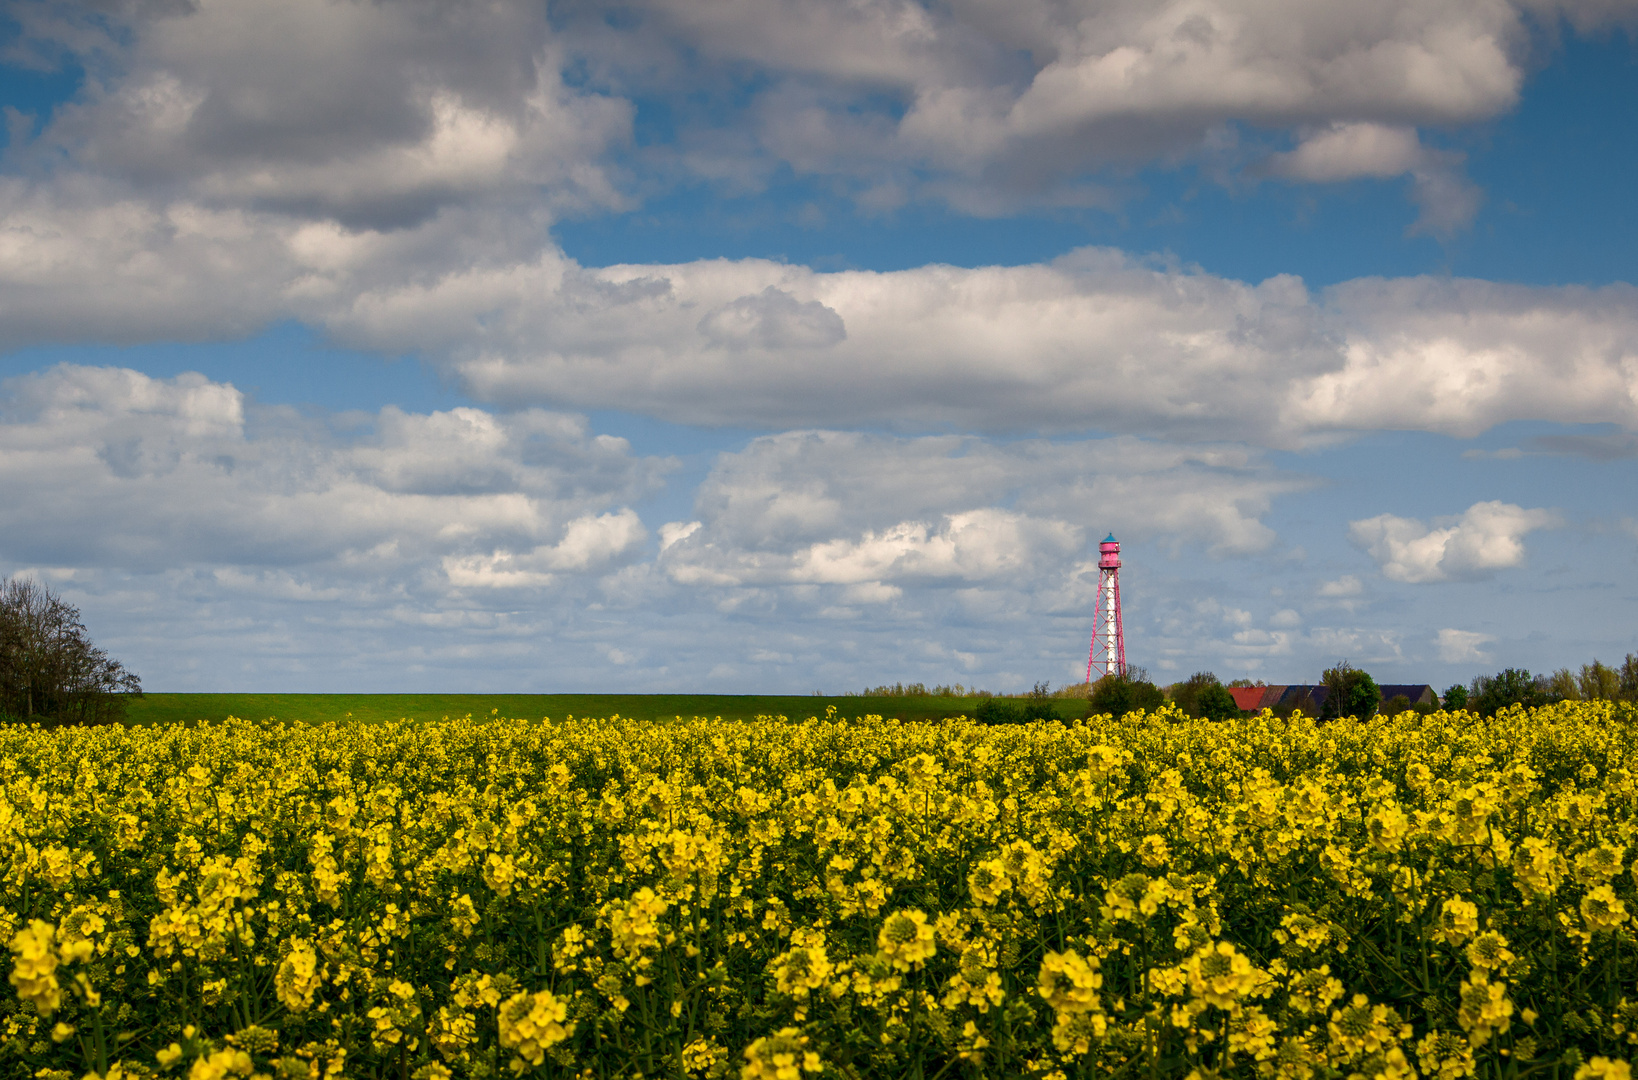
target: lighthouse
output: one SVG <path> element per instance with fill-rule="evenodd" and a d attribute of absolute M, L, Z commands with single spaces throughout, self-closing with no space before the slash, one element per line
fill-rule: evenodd
<path fill-rule="evenodd" d="M 1119 543 L 1111 533 L 1099 544 L 1099 584 L 1087 673 L 1087 683 L 1093 682 L 1095 672 L 1099 675 L 1125 675 L 1126 667 L 1119 581 L 1119 572 L 1121 565 Z"/>

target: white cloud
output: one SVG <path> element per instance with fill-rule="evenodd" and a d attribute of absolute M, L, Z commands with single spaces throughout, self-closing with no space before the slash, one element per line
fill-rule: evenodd
<path fill-rule="evenodd" d="M 1131 0 L 976 0 L 952 6 L 909 1 L 775 0 L 702 4 L 691 0 L 638 0 L 614 23 L 604 5 L 578 5 L 547 14 L 524 1 L 369 4 L 340 0 L 222 0 L 201 4 L 80 5 L 42 1 L 13 7 L 21 29 L 10 54 L 41 65 L 69 57 L 89 73 L 81 95 L 42 120 L 30 158 L 54 169 L 62 160 L 153 197 L 379 228 L 409 225 L 450 206 L 491 203 L 536 226 L 541 213 L 628 205 L 628 194 L 694 178 L 752 191 L 781 169 L 826 177 L 865 206 L 885 209 L 912 198 L 940 199 L 965 212 L 994 213 L 1023 205 L 1111 205 L 1117 200 L 1096 177 L 1109 167 L 1218 158 L 1227 132 L 1291 132 L 1305 139 L 1284 166 L 1295 179 L 1412 173 L 1427 229 L 1458 228 L 1475 194 L 1450 161 L 1406 157 L 1418 127 L 1488 121 L 1516 105 L 1534 26 L 1554 23 L 1563 11 L 1585 32 L 1630 18 L 1621 0 L 1583 5 L 1435 0 L 1387 0 L 1364 9 L 1227 0 L 1184 0 L 1158 5 Z M 631 152 L 633 101 L 644 97 L 674 100 L 675 142 Z"/>
<path fill-rule="evenodd" d="M 950 627 L 996 627 L 1043 617 L 1061 623 L 1077 638 L 1094 601 L 1097 577 L 1094 541 L 1111 531 L 1147 553 L 1147 562 L 1182 548 L 1227 556 L 1266 551 L 1276 537 L 1259 519 L 1277 496 L 1306 487 L 1306 479 L 1277 473 L 1252 453 L 1221 447 L 1181 447 L 1120 438 L 1066 444 L 1035 441 L 1000 443 L 960 435 L 902 438 L 829 431 L 800 431 L 755 439 L 741 451 L 721 455 L 695 495 L 694 520 L 659 526 L 663 544 L 654 568 L 675 586 L 711 598 L 716 609 L 735 618 L 809 615 L 828 620 L 870 619 L 901 628 L 919 642 L 944 641 Z M 947 628 L 934 636 L 924 633 L 928 624 Z"/>
<path fill-rule="evenodd" d="M 1398 631 L 1353 627 L 1318 627 L 1310 630 L 1304 643 L 1309 654 L 1332 658 L 1326 661 L 1326 667 L 1339 660 L 1346 660 L 1355 664 L 1396 662 L 1404 658 Z M 1317 681 L 1319 672 L 1315 672 L 1311 680 Z"/>
<path fill-rule="evenodd" d="M 1317 592 L 1319 596 L 1327 598 L 1344 598 L 1355 597 L 1363 593 L 1363 585 L 1360 579 L 1354 575 L 1343 575 L 1337 579 L 1323 583 Z"/>
<path fill-rule="evenodd" d="M 714 309 L 701 319 L 698 327 L 701 334 L 714 344 L 737 350 L 754 346 L 770 350 L 823 348 L 837 344 L 847 336 L 843 319 L 833 310 L 817 300 L 800 301 L 784 290 L 770 286 L 758 294 L 739 297 Z"/>
<path fill-rule="evenodd" d="M 1305 137 L 1295 150 L 1275 156 L 1271 163 L 1271 172 L 1292 178 L 1317 182 L 1334 182 L 1362 177 L 1389 178 L 1407 173 L 1421 162 L 1424 152 L 1414 128 L 1365 122 L 1338 122 Z"/>
<path fill-rule="evenodd" d="M 217 566 L 243 575 L 259 568 L 303 570 L 302 588 L 323 589 L 344 581 L 349 589 L 413 581 L 441 596 L 453 585 L 504 583 L 505 575 L 594 574 L 641 544 L 643 528 L 624 503 L 655 489 L 668 464 L 634 456 L 623 440 L 589 434 L 580 418 L 534 410 L 498 416 L 472 407 L 415 415 L 387 406 L 364 435 L 341 436 L 319 421 L 282 409 L 252 409 L 234 387 L 191 374 L 157 380 L 131 370 L 66 366 L 9 381 L 0 423 L 0 499 L 10 510 L 0 528 L 0 551 L 12 562 L 147 571 Z"/>
<path fill-rule="evenodd" d="M 562 539 L 554 544 L 539 545 L 528 551 L 501 551 L 486 555 L 444 556 L 442 566 L 451 584 L 459 587 L 526 588 L 552 585 L 561 571 L 583 572 L 602 568 L 635 550 L 647 537 L 638 516 L 627 507 L 618 512 L 578 518 L 566 525 Z"/>
<path fill-rule="evenodd" d="M 1335 122 L 1308 134 L 1293 151 L 1274 155 L 1268 164 L 1269 172 L 1288 178 L 1312 182 L 1334 182 L 1366 177 L 1382 179 L 1408 174 L 1413 177 L 1413 197 L 1423 212 L 1408 231 L 1449 235 L 1470 225 L 1482 202 L 1482 193 L 1461 174 L 1462 155 L 1425 148 L 1413 127 L 1369 122 Z"/>
<path fill-rule="evenodd" d="M 886 273 L 826 272 L 754 260 L 582 269 L 558 257 L 506 270 L 486 269 L 367 291 L 329 321 L 335 331 L 356 344 L 395 351 L 432 341 L 476 394 L 493 400 L 636 409 L 680 422 L 756 426 L 956 426 L 986 430 L 1112 430 L 1191 438 L 1227 437 L 1292 446 L 1325 432 L 1390 428 L 1470 435 L 1511 418 L 1638 425 L 1638 292 L 1631 287 L 1536 288 L 1420 278 L 1352 281 L 1312 298 L 1299 280 L 1279 276 L 1255 286 L 1196 272 L 1156 267 L 1112 251 L 1084 249 L 1045 265 L 967 269 L 938 266 Z M 726 340 L 706 312 L 737 311 L 773 288 L 826 322 L 772 333 L 748 313 L 732 320 L 744 329 Z"/>
<path fill-rule="evenodd" d="M 418 353 L 456 376 L 478 397 L 511 407 L 620 408 L 679 422 L 753 427 L 868 426 L 1009 431 L 1123 431 L 1170 438 L 1239 440 L 1290 447 L 1336 432 L 1405 428 L 1468 436 L 1515 418 L 1638 427 L 1638 291 L 1631 286 L 1540 288 L 1432 278 L 1354 280 L 1311 296 L 1300 280 L 1282 275 L 1255 285 L 1088 248 L 1045 264 L 968 269 L 934 266 L 891 272 L 831 272 L 754 259 L 587 269 L 526 237 L 495 234 L 496 221 L 450 208 L 407 230 L 364 232 L 188 203 L 100 205 L 106 190 L 59 189 L 0 182 L 0 348 L 57 340 L 148 341 L 234 336 L 289 316 L 327 328 L 342 344 L 394 354 Z"/>
<path fill-rule="evenodd" d="M 623 440 L 591 434 L 581 418 L 531 409 L 507 414 L 466 407 L 423 414 L 385 408 L 367 424 L 257 405 L 231 386 L 193 374 L 158 380 L 130 370 L 65 366 L 8 382 L 0 415 L 0 567 L 39 575 L 68 592 L 115 654 L 165 678 L 151 689 L 206 688 L 244 681 L 333 688 L 474 685 L 487 674 L 576 685 L 613 663 L 641 666 L 645 687 L 723 667 L 717 684 L 732 688 L 775 665 L 830 683 L 866 668 L 886 679 L 895 663 L 990 673 L 995 686 L 1025 686 L 1062 665 L 1012 667 L 1017 650 L 1077 653 L 1096 579 L 1089 543 L 1113 529 L 1157 566 L 1168 549 L 1235 555 L 1265 550 L 1276 539 L 1261 519 L 1278 496 L 1306 485 L 1242 448 L 1154 443 L 1127 437 L 1080 442 L 997 442 L 962 436 L 903 438 L 820 431 L 768 436 L 720 457 L 697 493 L 693 519 L 660 525 L 657 555 L 633 502 L 655 491 L 671 463 L 635 455 Z M 1244 649 L 1269 651 L 1242 634 Z"/>
<path fill-rule="evenodd" d="M 1275 536 L 1259 519 L 1276 496 L 1306 486 L 1301 478 L 1277 474 L 1246 451 L 1218 447 L 1186 448 L 1122 438 L 1069 443 L 1034 441 L 1000 444 L 959 436 L 900 438 L 825 431 L 800 431 L 756 439 L 742 451 L 721 456 L 698 491 L 695 522 L 662 525 L 661 565 L 676 582 L 719 587 L 819 585 L 869 586 L 878 598 L 893 599 L 881 586 L 915 583 L 949 586 L 981 584 L 1030 589 L 1085 574 L 1089 535 L 1111 531 L 1140 540 L 1198 543 L 1225 555 L 1266 550 Z"/>
<path fill-rule="evenodd" d="M 566 13 L 554 30 L 535 5 L 365 4 L 334 0 L 224 0 L 204 5 L 118 7 L 93 18 L 74 6 L 29 6 L 17 50 L 70 52 L 88 71 L 84 92 L 46 119 L 33 141 L 12 148 L 0 190 L 0 349 L 51 341 L 176 341 L 245 336 L 278 319 L 298 319 L 358 348 L 422 354 L 494 404 L 627 409 L 686 423 L 1065 432 L 1108 431 L 1294 446 L 1326 433 L 1395 428 L 1468 435 L 1513 418 L 1638 426 L 1638 305 L 1633 288 L 1551 289 L 1425 278 L 1352 281 L 1315 295 L 1288 275 L 1253 284 L 1088 248 L 1043 265 L 824 273 L 763 259 L 583 268 L 550 244 L 549 229 L 560 211 L 628 205 L 620 190 L 658 190 L 678 178 L 665 170 L 706 150 L 684 110 L 677 147 L 631 156 L 629 92 L 717 91 L 760 64 L 772 74 L 751 97 L 765 135 L 717 156 L 782 154 L 890 201 L 934 190 L 973 207 L 1094 199 L 1096 162 L 1177 159 L 1231 121 L 1295 132 L 1300 142 L 1272 167 L 1307 182 L 1408 173 L 1428 231 L 1456 229 L 1477 205 L 1453 158 L 1422 144 L 1417 125 L 1488 118 L 1515 101 L 1525 20 L 1514 5 L 1397 1 L 1362 12 L 1223 2 L 1162 5 L 1041 0 L 934 7 L 904 2 L 642 3 L 617 31 L 594 9 Z M 1595 3 L 1573 17 L 1588 28 L 1618 14 Z M 752 180 L 760 167 L 729 164 L 728 172 Z"/>
<path fill-rule="evenodd" d="M 683 48 L 728 65 L 750 63 L 770 82 L 757 103 L 762 151 L 799 169 L 855 179 L 863 200 L 878 196 L 886 172 L 894 187 L 938 193 L 959 206 L 994 204 L 997 199 L 1060 201 L 1073 197 L 1077 174 L 1107 163 L 1170 157 L 1200 150 L 1224 124 L 1238 121 L 1260 128 L 1301 127 L 1348 121 L 1403 127 L 1468 122 L 1496 115 L 1514 104 L 1523 76 L 1517 53 L 1529 34 L 1520 11 L 1509 4 L 1391 3 L 1359 9 L 1229 2 L 1155 4 L 984 0 L 952 7 L 818 0 L 704 5 L 677 0 L 649 0 L 650 19 L 636 33 L 650 46 L 616 67 L 631 84 L 652 86 L 655 71 L 675 86 Z M 655 55 L 679 55 L 672 63 L 656 62 Z"/>
<path fill-rule="evenodd" d="M 1477 502 L 1458 518 L 1436 519 L 1433 525 L 1387 514 L 1350 523 L 1349 538 L 1376 558 L 1385 576 L 1393 580 L 1410 583 L 1476 579 L 1522 564 L 1525 552 L 1522 537 L 1532 531 L 1562 524 L 1559 515 L 1547 509 L 1528 509 L 1498 501 Z"/>
<path fill-rule="evenodd" d="M 1483 661 L 1491 659 L 1483 650 L 1481 646 L 1496 639 L 1490 635 L 1451 628 L 1445 628 L 1438 631 L 1437 644 L 1440 658 L 1443 662 L 1452 664 Z"/>
<path fill-rule="evenodd" d="M 621 203 L 599 158 L 629 135 L 631 108 L 625 101 L 566 89 L 559 74 L 564 58 L 539 11 L 526 4 L 365 4 L 327 0 L 223 0 L 191 6 L 142 5 L 111 13 L 113 35 L 90 42 L 61 33 L 61 23 L 26 26 L 38 37 L 62 36 L 89 71 L 79 99 L 58 108 L 33 148 L 36 154 L 66 154 L 97 174 L 229 205 L 332 217 L 355 226 L 401 225 L 422 219 L 449 202 L 523 194 L 548 205 L 616 205 Z"/>

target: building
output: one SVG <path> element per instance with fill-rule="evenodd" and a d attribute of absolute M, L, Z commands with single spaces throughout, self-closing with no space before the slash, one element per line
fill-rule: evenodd
<path fill-rule="evenodd" d="M 1254 687 L 1229 687 L 1229 691 L 1242 711 L 1257 712 L 1265 708 L 1280 710 L 1300 710 L 1307 716 L 1318 716 L 1322 710 L 1328 690 L 1323 684 L 1285 684 Z M 1405 696 L 1412 706 L 1425 705 L 1438 707 L 1439 699 L 1432 686 L 1427 684 L 1382 684 L 1378 687 L 1383 704 L 1399 696 Z"/>

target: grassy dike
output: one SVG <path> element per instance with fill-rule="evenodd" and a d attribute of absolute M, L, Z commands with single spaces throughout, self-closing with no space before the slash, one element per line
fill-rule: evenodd
<path fill-rule="evenodd" d="M 979 705 L 976 698 L 659 694 L 437 694 L 149 693 L 129 705 L 128 722 L 141 725 L 187 724 L 219 721 L 230 715 L 256 721 L 271 719 L 306 724 L 351 718 L 371 722 L 402 719 L 437 720 L 447 717 L 498 715 L 510 718 L 625 717 L 645 721 L 675 717 L 694 718 L 753 719 L 764 714 L 799 719 L 825 715 L 827 706 L 835 706 L 838 716 L 846 718 L 874 715 L 910 721 L 928 721 L 969 714 Z M 1065 719 L 1086 715 L 1084 700 L 1063 699 L 1053 702 Z"/>

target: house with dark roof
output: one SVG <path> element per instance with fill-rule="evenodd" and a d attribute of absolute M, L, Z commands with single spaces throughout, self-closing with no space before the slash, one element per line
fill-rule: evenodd
<path fill-rule="evenodd" d="M 1279 710 L 1300 710 L 1307 716 L 1320 716 L 1329 689 L 1322 684 L 1282 684 L 1256 687 L 1228 687 L 1238 706 L 1244 712 L 1258 712 L 1265 708 Z M 1378 688 L 1384 704 L 1399 696 L 1405 696 L 1412 706 L 1427 705 L 1438 707 L 1438 696 L 1430 684 L 1380 684 Z"/>

